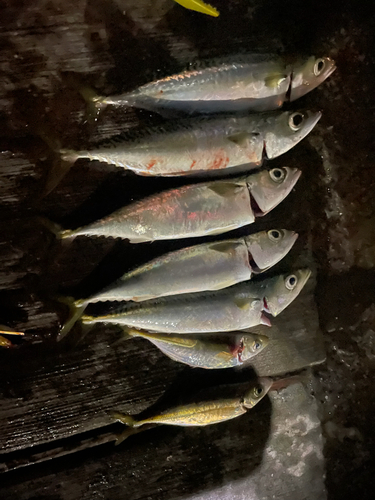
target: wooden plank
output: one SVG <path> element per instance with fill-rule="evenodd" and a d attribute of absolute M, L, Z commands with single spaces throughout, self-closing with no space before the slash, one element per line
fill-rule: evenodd
<path fill-rule="evenodd" d="M 156 498 L 163 500 L 185 497 L 196 500 L 206 498 L 218 499 L 247 498 L 254 500 L 265 500 L 269 498 L 323 500 L 325 496 L 321 455 L 322 441 L 316 403 L 304 386 L 296 384 L 270 396 L 247 414 L 230 422 L 203 428 L 184 428 L 160 427 L 132 437 L 114 451 L 109 445 L 89 454 L 79 454 L 66 460 L 57 460 L 43 468 L 43 472 L 36 467 L 25 473 L 22 482 L 18 482 L 17 474 L 6 475 L 0 486 L 0 493 L 8 499 L 30 500 L 30 490 L 34 497 L 58 498 L 62 500 L 83 500 L 92 498 L 93 493 L 103 498 L 137 500 Z"/>
<path fill-rule="evenodd" d="M 0 374 L 2 381 L 0 413 L 0 437 L 1 451 L 8 452 L 91 430 L 111 423 L 109 413 L 116 408 L 127 413 L 138 413 L 152 404 L 166 389 L 180 371 L 191 372 L 196 371 L 170 361 L 148 342 L 143 340 L 127 341 L 111 347 L 117 336 L 114 330 L 98 328 L 87 336 L 84 344 L 67 351 L 61 346 L 42 347 L 38 344 L 25 350 L 0 352 Z M 272 337 L 269 347 L 269 352 L 255 360 L 254 365 L 259 375 L 274 375 L 292 371 L 324 360 L 324 353 L 319 335 L 316 311 L 311 307 L 313 282 L 277 320 L 274 327 L 268 328 L 266 333 Z M 207 374 L 200 370 L 201 377 L 215 378 L 215 374 Z M 14 373 L 15 362 L 20 366 L 19 373 Z M 232 377 L 228 372 L 225 377 Z"/>

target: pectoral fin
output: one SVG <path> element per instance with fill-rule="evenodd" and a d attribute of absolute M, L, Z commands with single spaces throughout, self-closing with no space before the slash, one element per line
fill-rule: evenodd
<path fill-rule="evenodd" d="M 222 253 L 227 253 L 233 251 L 238 244 L 237 242 L 229 241 L 224 241 L 220 242 L 215 242 L 211 244 L 208 245 L 210 250 L 213 250 Z"/>
<path fill-rule="evenodd" d="M 236 297 L 235 296 L 234 301 L 238 308 L 242 309 L 243 310 L 247 310 L 249 309 L 251 304 L 249 299 L 247 298 Z"/>
<path fill-rule="evenodd" d="M 246 132 L 240 132 L 240 133 L 232 135 L 233 136 L 228 136 L 228 140 L 232 142 L 238 146 L 242 148 L 246 148 L 248 146 L 248 142 L 252 135 Z"/>
<path fill-rule="evenodd" d="M 230 182 L 216 182 L 218 183 L 214 183 L 208 188 L 212 191 L 216 194 L 217 194 L 223 197 L 232 197 L 234 192 L 235 192 L 235 184 Z"/>
<path fill-rule="evenodd" d="M 279 73 L 274 73 L 276 74 L 271 74 L 265 78 L 265 85 L 270 88 L 278 88 L 287 77 L 287 75 L 283 75 Z"/>

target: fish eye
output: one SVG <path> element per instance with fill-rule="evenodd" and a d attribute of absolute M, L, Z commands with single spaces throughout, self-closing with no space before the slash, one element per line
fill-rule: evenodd
<path fill-rule="evenodd" d="M 259 386 L 257 387 L 255 387 L 253 391 L 253 394 L 255 398 L 259 398 L 263 393 L 263 388 Z"/>
<path fill-rule="evenodd" d="M 279 183 L 283 182 L 286 176 L 286 172 L 284 169 L 280 168 L 275 168 L 271 170 L 270 169 L 269 174 L 270 176 L 273 181 Z"/>
<path fill-rule="evenodd" d="M 283 235 L 281 231 L 273 229 L 268 231 L 268 236 L 270 240 L 275 242 L 279 241 L 282 237 Z"/>
<path fill-rule="evenodd" d="M 255 351 L 260 349 L 261 347 L 261 342 L 259 341 L 254 341 L 253 346 L 253 350 Z"/>
<path fill-rule="evenodd" d="M 297 283 L 297 278 L 295 275 L 291 275 L 287 277 L 285 281 L 285 285 L 288 290 L 293 290 L 295 287 Z"/>
<path fill-rule="evenodd" d="M 289 118 L 289 126 L 292 131 L 297 131 L 301 128 L 304 121 L 304 115 L 300 112 L 294 112 L 296 113 L 292 113 Z"/>
<path fill-rule="evenodd" d="M 314 65 L 314 67 L 313 71 L 315 76 L 319 76 L 321 74 L 325 67 L 325 61 L 322 59 L 317 59 Z"/>

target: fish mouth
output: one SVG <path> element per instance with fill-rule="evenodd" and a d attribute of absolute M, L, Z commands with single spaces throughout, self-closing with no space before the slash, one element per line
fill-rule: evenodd
<path fill-rule="evenodd" d="M 326 78 L 327 78 L 332 75 L 332 74 L 337 68 L 336 64 L 332 59 L 327 57 L 328 58 L 326 58 L 329 63 L 332 63 L 332 65 L 329 69 L 326 74 Z"/>
<path fill-rule="evenodd" d="M 304 128 L 305 134 L 304 132 L 304 137 L 310 133 L 311 131 L 316 125 L 321 118 L 322 116 L 322 112 L 320 111 L 315 112 L 307 111 L 306 113 L 307 117 L 306 124 Z"/>
<path fill-rule="evenodd" d="M 306 283 L 310 277 L 312 273 L 312 271 L 308 269 L 305 270 L 305 275 L 302 280 L 300 287 L 300 289 L 301 291 L 304 287 Z"/>

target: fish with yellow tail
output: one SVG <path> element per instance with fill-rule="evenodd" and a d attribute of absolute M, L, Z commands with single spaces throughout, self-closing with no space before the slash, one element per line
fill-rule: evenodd
<path fill-rule="evenodd" d="M 259 378 L 257 382 L 251 384 L 249 388 L 241 396 L 225 399 L 217 399 L 200 403 L 178 406 L 160 414 L 143 420 L 136 420 L 132 416 L 115 413 L 113 418 L 131 427 L 137 428 L 146 424 L 161 424 L 187 427 L 194 426 L 206 426 L 230 420 L 238 417 L 244 414 L 256 405 L 266 396 L 272 385 L 272 379 L 264 377 Z"/>

